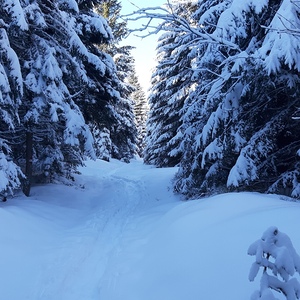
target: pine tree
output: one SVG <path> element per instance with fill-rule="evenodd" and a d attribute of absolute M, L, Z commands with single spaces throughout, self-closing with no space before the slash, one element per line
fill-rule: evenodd
<path fill-rule="evenodd" d="M 300 198 L 299 169 L 299 128 L 297 119 L 293 118 L 299 106 L 299 57 L 300 49 L 298 41 L 299 35 L 299 5 L 293 1 L 257 1 L 219 0 L 191 1 L 192 10 L 186 8 L 183 0 L 168 2 L 168 8 L 154 9 L 148 8 L 140 10 L 138 18 L 161 19 L 162 23 L 152 32 L 162 29 L 168 32 L 164 36 L 166 44 L 161 43 L 160 47 L 164 56 L 158 66 L 153 83 L 155 89 L 150 97 L 150 113 L 145 161 L 160 166 L 169 164 L 170 155 L 178 155 L 179 169 L 175 182 L 175 190 L 189 197 L 194 197 L 223 192 L 244 190 L 283 193 Z M 167 80 L 178 73 L 164 75 L 173 68 L 169 62 L 175 58 L 180 48 L 190 50 L 190 61 L 184 65 L 193 69 L 187 95 L 182 104 L 174 107 L 174 115 L 181 124 L 173 127 L 170 118 L 172 103 L 166 100 L 181 89 L 175 85 L 172 93 L 173 82 Z M 170 151 L 168 147 L 173 140 L 174 131 L 178 145 Z M 188 42 L 182 37 L 191 38 Z"/>
<path fill-rule="evenodd" d="M 85 71 L 79 63 L 71 55 L 68 48 L 80 47 L 80 51 L 84 53 L 90 60 L 94 57 L 85 49 L 78 37 L 67 24 L 66 14 L 62 11 L 53 2 L 37 2 L 30 5 L 23 4 L 26 14 L 27 30 L 19 35 L 14 44 L 16 51 L 21 58 L 23 67 L 24 89 L 24 96 L 20 109 L 21 123 L 24 133 L 25 161 L 26 159 L 25 173 L 27 177 L 24 187 L 25 194 L 29 195 L 31 176 L 38 176 L 40 180 L 44 180 L 45 174 L 50 174 L 51 181 L 58 176 L 69 177 L 76 166 L 82 164 L 84 155 L 93 155 L 93 143 L 90 131 L 86 125 L 82 114 L 71 93 L 74 92 L 72 83 L 76 83 L 78 88 L 81 80 L 80 75 Z M 18 157 L 21 166 L 23 157 L 17 148 L 15 152 Z M 101 66 L 101 61 L 97 62 L 94 58 L 93 64 Z M 22 34 L 24 45 L 19 43 Z M 18 148 L 22 149 L 19 144 Z"/>
<path fill-rule="evenodd" d="M 102 1 L 94 1 L 92 2 L 80 2 L 75 10 L 68 10 L 67 13 L 68 24 L 73 25 L 68 29 L 73 32 L 74 40 L 74 44 L 72 56 L 78 57 L 79 63 L 85 67 L 82 73 L 82 82 L 80 85 L 80 91 L 78 94 L 78 86 L 74 85 L 74 90 L 73 95 L 77 93 L 76 102 L 80 108 L 87 123 L 94 137 L 97 157 L 108 160 L 107 154 L 111 158 L 112 147 L 104 148 L 104 145 L 112 145 L 112 140 L 111 133 L 113 129 L 119 122 L 119 116 L 116 111 L 116 107 L 120 99 L 116 66 L 111 56 L 101 49 L 107 47 L 113 39 L 113 34 L 108 23 L 100 14 L 95 12 L 102 3 Z M 102 136 L 105 136 L 105 142 L 97 140 Z"/>
<path fill-rule="evenodd" d="M 174 132 L 169 132 L 167 127 L 168 117 L 168 113 L 170 113 L 170 109 L 168 105 L 168 100 L 171 96 L 167 88 L 167 82 L 170 76 L 166 77 L 171 64 L 166 62 L 170 58 L 175 47 L 173 49 L 173 43 L 177 35 L 168 33 L 160 37 L 158 48 L 158 64 L 155 71 L 152 75 L 149 99 L 150 112 L 147 127 L 147 132 L 145 154 L 144 159 L 145 163 L 152 164 L 160 167 L 167 166 L 168 162 L 166 161 L 168 157 L 168 153 L 166 149 L 166 145 L 174 135 Z M 160 51 L 163 47 L 162 53 L 160 55 Z"/>
<path fill-rule="evenodd" d="M 110 54 L 102 50 L 101 46 L 117 42 L 107 21 L 96 12 L 96 8 L 103 4 L 103 1 L 80 1 L 70 0 L 48 1 L 34 1 L 4 0 L 0 8 L 2 29 L 0 50 L 1 76 L 1 112 L 3 116 L 1 142 L 3 154 L 1 158 L 4 176 L 8 181 L 3 182 L 3 190 L 9 186 L 16 187 L 20 184 L 18 180 L 22 169 L 26 176 L 23 185 L 24 192 L 29 196 L 31 180 L 52 181 L 60 177 L 72 179 L 72 173 L 83 161 L 86 156 L 95 157 L 95 147 L 96 154 L 108 160 L 111 156 L 128 160 L 135 154 L 135 141 L 136 133 L 132 101 L 124 96 L 129 95 L 132 91 L 123 92 L 116 65 Z M 115 22 L 114 32 L 124 30 L 123 24 Z M 19 168 L 7 159 L 10 152 L 11 145 L 11 154 Z M 113 11 L 118 15 L 119 3 L 114 1 Z M 4 135 L 10 136 L 9 141 Z"/>

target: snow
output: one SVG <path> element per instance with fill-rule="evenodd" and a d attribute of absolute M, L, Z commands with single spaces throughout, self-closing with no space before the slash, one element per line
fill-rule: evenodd
<path fill-rule="evenodd" d="M 248 180 L 253 180 L 257 179 L 257 168 L 254 162 L 254 161 L 248 153 L 243 149 L 235 164 L 230 171 L 229 176 L 228 174 L 227 185 L 228 187 L 232 185 L 233 186 L 238 187 L 241 182 L 248 182 Z"/>
<path fill-rule="evenodd" d="M 269 27 L 261 49 L 257 52 L 265 59 L 266 69 L 269 74 L 278 72 L 281 68 L 282 62 L 291 69 L 300 70 L 300 65 L 299 61 L 300 57 L 299 50 L 299 35 L 292 34 L 295 29 L 298 30 L 300 23 L 298 15 L 300 10 L 299 6 L 292 1 L 288 0 L 284 0 L 272 21 Z"/>
<path fill-rule="evenodd" d="M 106 69 L 105 66 L 105 64 L 100 60 L 98 56 L 97 56 L 92 53 L 88 52 L 88 50 L 85 46 L 81 40 L 78 35 L 73 32 L 73 34 L 70 39 L 70 45 L 78 51 L 80 55 L 85 56 L 88 60 L 88 62 L 94 65 L 98 71 L 102 74 L 104 74 Z"/>
<path fill-rule="evenodd" d="M 74 11 L 78 13 L 79 11 L 78 5 L 76 1 L 74 0 L 59 0 L 59 2 L 58 0 L 59 4 L 63 6 L 64 5 L 69 9 Z"/>
<path fill-rule="evenodd" d="M 7 159 L 3 152 L 0 152 L 0 192 L 6 191 L 7 189 L 11 191 L 12 190 L 18 188 L 20 185 L 20 180 L 18 179 L 20 174 L 20 170 L 12 161 Z M 2 148 L 7 150 L 7 145 L 3 144 L 3 140 L 0 140 L 0 143 Z"/>
<path fill-rule="evenodd" d="M 92 31 L 95 31 L 102 34 L 105 38 L 109 38 L 113 36 L 112 32 L 109 26 L 108 25 L 107 20 L 100 15 L 96 14 L 93 16 L 89 16 L 89 23 Z"/>
<path fill-rule="evenodd" d="M 299 272 L 300 268 L 300 257 L 296 252 L 290 239 L 286 234 L 279 231 L 277 227 L 272 226 L 265 231 L 260 240 L 258 240 L 251 245 L 248 250 L 248 254 L 256 256 L 256 261 L 254 262 L 250 271 L 249 278 L 250 281 L 254 280 L 261 266 L 264 270 L 261 282 L 260 293 L 255 292 L 252 299 L 260 299 L 259 294 L 264 294 L 266 289 L 267 290 L 271 288 L 276 291 L 281 290 L 286 297 L 287 300 L 292 300 L 299 299 L 300 285 L 296 278 L 290 278 L 295 272 Z M 267 274 L 269 270 L 272 274 Z M 273 298 L 265 298 L 268 299 L 275 299 Z"/>
<path fill-rule="evenodd" d="M 52 185 L 40 185 L 32 188 L 32 196 L 27 198 L 20 193 L 0 204 L 0 263 L 1 299 L 86 300 L 102 299 L 111 300 L 139 300 L 226 299 L 237 300 L 250 298 L 254 291 L 259 289 L 259 278 L 252 282 L 247 279 L 254 258 L 246 253 L 250 245 L 262 236 L 266 229 L 275 226 L 290 237 L 295 249 L 299 254 L 300 244 L 298 236 L 300 205 L 296 202 L 274 195 L 263 195 L 256 193 L 236 193 L 219 195 L 213 197 L 185 202 L 172 193 L 171 181 L 178 168 L 154 168 L 137 159 L 128 164 L 114 160 L 110 162 L 100 161 L 88 161 L 76 176 L 76 186 Z"/>
<path fill-rule="evenodd" d="M 5 102 L 4 101 L 4 97 L 2 97 L 2 94 L 5 93 L 9 93 L 10 91 L 10 87 L 6 72 L 2 64 L 0 64 L 0 86 L 1 90 L 0 91 L 1 103 Z"/>
<path fill-rule="evenodd" d="M 2 4 L 4 8 L 11 16 L 15 24 L 22 30 L 28 30 L 28 25 L 26 21 L 25 15 L 19 0 L 5 0 Z"/>
<path fill-rule="evenodd" d="M 36 3 L 30 3 L 28 6 L 27 4 L 25 8 L 24 6 L 24 14 L 26 15 L 27 19 L 34 22 L 36 26 L 43 28 L 47 27 L 46 21 L 40 8 L 38 4 Z"/>
<path fill-rule="evenodd" d="M 21 68 L 19 62 L 19 60 L 16 54 L 12 48 L 10 46 L 9 40 L 6 32 L 4 29 L 0 29 L 0 46 L 1 52 L 5 53 L 6 58 L 9 62 L 9 67 L 10 75 L 15 79 L 18 89 L 21 93 L 22 95 L 23 91 L 22 79 Z"/>

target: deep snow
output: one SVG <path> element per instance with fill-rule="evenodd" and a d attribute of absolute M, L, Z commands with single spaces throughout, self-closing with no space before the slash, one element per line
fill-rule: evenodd
<path fill-rule="evenodd" d="M 300 208 L 299 204 L 279 196 L 264 195 L 253 193 L 237 193 L 221 195 L 210 198 L 185 202 L 172 193 L 171 180 L 177 168 L 157 169 L 135 160 L 128 164 L 113 160 L 109 163 L 102 161 L 86 161 L 86 167 L 80 168 L 81 174 L 76 177 L 77 187 L 50 185 L 33 187 L 31 198 L 18 195 L 4 203 L 0 203 L 0 299 L 11 300 L 35 299 L 52 300 L 191 300 L 202 299 L 209 300 L 226 299 L 235 300 L 248 299 L 259 285 L 259 278 L 253 283 L 248 281 L 248 274 L 254 259 L 247 255 L 248 246 L 260 237 L 267 228 L 273 225 L 290 236 L 296 250 L 300 251 L 300 241 L 298 237 Z"/>

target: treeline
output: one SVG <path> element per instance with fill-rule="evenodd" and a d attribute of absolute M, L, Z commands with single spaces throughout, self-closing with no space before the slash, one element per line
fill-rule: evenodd
<path fill-rule="evenodd" d="M 280 1 L 224 0 L 188 1 L 176 0 L 160 11 L 147 9 L 139 13 L 146 18 L 157 18 L 161 20 L 160 28 L 166 31 L 160 37 L 157 52 L 158 64 L 152 78 L 152 82 L 145 162 L 159 167 L 178 166 L 179 170 L 174 181 L 174 190 L 190 198 L 231 191 L 253 191 L 278 193 L 300 198 L 300 127 L 298 114 L 300 106 L 300 6 L 298 1 L 286 0 Z"/>
<path fill-rule="evenodd" d="M 22 0 L 3 0 L 0 7 L 0 147 L 0 193 L 6 193 L 22 186 L 25 194 L 29 195 L 31 182 L 48 182 L 64 179 L 70 180 L 77 166 L 82 164 L 86 157 L 106 159 L 115 158 L 128 161 L 138 152 L 141 146 L 138 142 L 138 126 L 143 127 L 143 123 L 137 124 L 135 110 L 145 102 L 145 98 L 133 100 L 133 93 L 142 88 L 135 82 L 130 82 L 126 78 L 135 76 L 134 61 L 130 53 L 131 47 L 119 46 L 119 43 L 126 34 L 126 24 L 118 21 L 121 7 L 119 1 L 41 0 L 28 1 Z"/>

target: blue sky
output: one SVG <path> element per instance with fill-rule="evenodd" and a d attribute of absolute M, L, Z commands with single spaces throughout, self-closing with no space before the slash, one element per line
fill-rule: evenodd
<path fill-rule="evenodd" d="M 137 47 L 132 52 L 136 62 L 136 71 L 139 78 L 139 81 L 146 92 L 150 86 L 151 72 L 155 65 L 155 50 L 157 43 L 158 35 L 153 35 L 142 39 L 131 34 L 124 42 L 124 44 L 131 45 Z M 130 3 L 132 3 L 141 8 L 150 7 L 162 6 L 167 1 L 163 0 L 152 0 L 148 2 L 150 4 L 145 4 L 146 0 L 121 0 L 123 14 L 128 14 L 138 9 L 135 6 Z M 139 25 L 134 22 L 129 22 L 127 27 L 132 28 L 139 27 Z"/>

